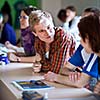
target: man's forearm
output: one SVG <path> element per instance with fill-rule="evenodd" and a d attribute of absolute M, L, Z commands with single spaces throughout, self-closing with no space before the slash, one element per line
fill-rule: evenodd
<path fill-rule="evenodd" d="M 84 74 L 82 74 L 81 78 L 79 78 L 81 79 L 74 82 L 70 81 L 68 76 L 61 75 L 57 75 L 56 79 L 55 77 L 55 82 L 57 82 L 65 85 L 77 87 L 84 87 L 87 83 L 88 85 L 89 79 L 90 77 L 88 75 Z"/>

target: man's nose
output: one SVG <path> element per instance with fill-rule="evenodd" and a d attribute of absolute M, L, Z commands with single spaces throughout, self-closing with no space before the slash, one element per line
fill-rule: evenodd
<path fill-rule="evenodd" d="M 50 35 L 50 30 L 48 29 L 46 29 L 46 33 L 49 37 Z"/>

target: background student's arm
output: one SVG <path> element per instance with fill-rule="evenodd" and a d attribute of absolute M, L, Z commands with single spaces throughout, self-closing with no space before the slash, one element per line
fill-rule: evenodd
<path fill-rule="evenodd" d="M 14 61 L 17 62 L 15 61 L 19 62 L 32 63 L 38 61 L 42 60 L 41 59 L 40 55 L 37 53 L 36 52 L 36 56 L 26 57 L 19 57 L 12 53 L 9 53 L 8 56 L 10 61 Z"/>

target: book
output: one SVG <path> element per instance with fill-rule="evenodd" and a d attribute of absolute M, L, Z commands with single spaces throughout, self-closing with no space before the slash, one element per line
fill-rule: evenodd
<path fill-rule="evenodd" d="M 24 91 L 33 90 L 38 90 L 39 88 L 39 90 L 43 89 L 47 89 L 54 88 L 54 87 L 47 84 L 41 80 L 24 80 L 20 81 L 12 81 L 12 84 L 17 88 L 20 90 Z"/>

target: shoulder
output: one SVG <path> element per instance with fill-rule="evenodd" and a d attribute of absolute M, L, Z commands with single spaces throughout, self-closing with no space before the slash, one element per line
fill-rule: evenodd
<path fill-rule="evenodd" d="M 6 23 L 5 22 L 5 27 L 9 28 L 13 28 L 12 27 L 10 24 Z"/>
<path fill-rule="evenodd" d="M 78 63 L 82 60 L 83 62 L 82 58 L 83 60 L 81 52 L 83 49 L 82 45 L 79 45 L 79 46 L 73 55 L 69 60 L 70 61 L 75 62 L 73 63 L 77 62 L 78 59 Z"/>
<path fill-rule="evenodd" d="M 59 27 L 55 29 L 55 38 L 59 39 L 57 38 L 70 40 L 72 37 L 74 39 L 73 35 L 69 33 L 64 34 L 66 33 L 65 32 L 63 28 L 61 27 Z"/>
<path fill-rule="evenodd" d="M 84 50 L 83 46 L 80 44 L 77 49 L 77 51 L 81 51 Z"/>
<path fill-rule="evenodd" d="M 7 30 L 15 32 L 13 28 L 10 24 L 6 23 L 5 24 L 5 30 Z"/>
<path fill-rule="evenodd" d="M 81 16 L 75 16 L 74 20 L 75 19 L 76 20 L 80 20 L 81 18 Z"/>
<path fill-rule="evenodd" d="M 82 45 L 79 45 L 79 46 L 72 57 L 70 58 L 73 59 L 73 58 L 77 60 L 77 58 L 80 59 L 82 59 L 82 55 L 81 52 L 83 49 Z"/>
<path fill-rule="evenodd" d="M 73 22 L 77 22 L 78 23 L 80 21 L 81 17 L 82 16 L 75 16 Z"/>

